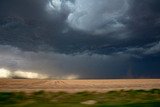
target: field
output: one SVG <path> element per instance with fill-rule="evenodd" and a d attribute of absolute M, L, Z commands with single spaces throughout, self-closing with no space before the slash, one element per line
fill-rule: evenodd
<path fill-rule="evenodd" d="M 160 103 L 160 80 L 156 79 L 152 79 L 124 80 L 29 80 L 21 79 L 23 80 L 11 79 L 0 79 L 0 107 L 159 107 Z"/>
<path fill-rule="evenodd" d="M 160 89 L 160 79 L 126 79 L 108 80 L 40 80 L 34 79 L 36 80 L 24 79 L 0 79 L 0 91 L 23 91 L 28 92 L 44 90 L 46 91 L 57 92 L 62 91 L 72 93 L 76 92 L 89 91 L 106 92 L 114 90 L 135 90 L 142 89 L 146 90 L 155 89 Z"/>
<path fill-rule="evenodd" d="M 112 91 L 104 93 L 90 92 L 66 93 L 64 92 L 46 92 L 42 91 L 34 92 L 29 94 L 22 92 L 1 92 L 0 95 L 0 107 L 159 107 L 160 103 L 160 90 L 154 89 L 152 90 L 147 91 L 141 90 L 137 90 L 123 91 L 125 90 L 117 91 Z"/>

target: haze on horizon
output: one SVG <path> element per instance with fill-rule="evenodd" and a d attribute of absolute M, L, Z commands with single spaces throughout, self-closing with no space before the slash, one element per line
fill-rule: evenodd
<path fill-rule="evenodd" d="M 160 11 L 160 0 L 0 0 L 0 78 L 47 78 L 66 79 L 89 78 L 131 78 L 160 78 Z"/>

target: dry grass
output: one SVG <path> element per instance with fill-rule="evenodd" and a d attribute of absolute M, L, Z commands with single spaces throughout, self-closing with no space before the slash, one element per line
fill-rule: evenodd
<path fill-rule="evenodd" d="M 134 89 L 132 90 L 142 89 L 146 90 L 155 89 L 160 89 L 160 79 L 128 79 L 104 80 L 40 80 L 34 79 L 36 80 L 30 79 L 0 79 L 0 90 L 1 92 L 6 91 L 20 91 L 31 92 L 41 90 L 56 92 L 60 91 L 69 92 L 74 92 L 89 91 L 106 92 L 114 90 L 129 90 Z"/>

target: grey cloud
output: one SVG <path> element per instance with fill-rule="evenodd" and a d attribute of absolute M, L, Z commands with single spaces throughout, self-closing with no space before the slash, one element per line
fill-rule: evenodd
<path fill-rule="evenodd" d="M 155 65 L 159 65 L 160 60 L 159 56 L 160 26 L 159 21 L 160 15 L 159 0 L 108 0 L 35 0 L 0 0 L 0 39 L 1 51 L 0 49 L 1 59 L 0 66 L 12 71 L 21 70 L 28 71 L 32 70 L 39 73 L 46 73 L 51 75 L 62 76 L 72 74 L 80 75 L 80 77 L 115 77 L 119 75 L 119 78 L 125 75 L 128 69 L 128 64 L 130 64 L 135 72 L 142 71 L 142 75 L 146 76 L 146 73 L 154 73 L 151 71 L 155 71 L 155 75 L 158 74 L 159 66 L 155 67 Z M 132 62 L 136 60 L 138 62 Z"/>
<path fill-rule="evenodd" d="M 68 16 L 66 20 L 66 21 L 70 27 L 76 30 L 78 30 L 90 33 L 91 34 L 97 34 L 95 35 L 102 34 L 111 33 L 119 30 L 120 31 L 124 29 L 125 29 L 125 25 L 119 20 L 122 18 L 124 18 L 124 16 L 127 12 L 129 8 L 129 4 L 127 0 L 120 0 L 122 1 L 116 0 L 109 0 L 105 1 L 103 0 L 99 1 L 95 0 L 76 0 L 73 2 L 74 1 L 62 0 L 51 0 L 51 1 L 48 5 L 49 10 L 57 11 L 61 13 L 62 12 L 64 12 L 64 10 L 69 10 Z"/>
<path fill-rule="evenodd" d="M 146 54 L 155 54 L 160 53 L 160 42 L 157 43 L 153 46 L 149 48 L 149 49 L 144 52 Z"/>
<path fill-rule="evenodd" d="M 154 43 L 156 42 L 145 45 L 141 47 L 131 47 L 124 49 L 123 53 L 125 53 L 128 54 L 126 53 L 130 54 L 141 57 L 144 57 L 150 55 L 155 55 L 159 53 L 160 53 L 160 42 L 158 42 Z"/>
<path fill-rule="evenodd" d="M 38 73 L 41 74 L 45 74 L 51 77 L 57 78 L 60 77 L 65 77 L 71 75 L 76 75 L 80 78 L 117 78 L 126 74 L 126 69 L 128 69 L 123 67 L 128 65 L 126 65 L 130 58 L 130 56 L 126 54 L 127 55 L 114 54 L 116 55 L 105 55 L 93 54 L 91 55 L 87 53 L 78 53 L 74 55 L 69 54 L 71 55 L 57 53 L 53 52 L 24 52 L 20 50 L 17 48 L 9 46 L 5 46 L 1 45 L 0 47 L 0 51 L 2 51 L 2 53 L 0 53 L 0 68 L 3 68 L 8 69 L 13 72 L 17 71 L 32 72 Z M 122 71 L 120 72 L 117 71 Z M 98 73 L 99 75 L 96 74 Z"/>
<path fill-rule="evenodd" d="M 152 1 L 144 0 L 140 2 L 136 0 L 133 1 L 125 0 L 118 1 L 114 0 L 110 2 L 112 4 L 105 6 L 109 1 L 105 0 L 98 1 L 94 1 L 88 0 L 87 1 L 81 0 L 46 0 L 48 1 L 43 0 L 37 1 L 25 0 L 22 5 L 26 4 L 30 8 L 26 8 L 25 11 L 26 15 L 19 14 L 13 15 L 7 12 L 10 10 L 18 12 L 9 8 L 6 12 L 10 15 L 8 17 L 0 18 L 0 44 L 9 45 L 21 48 L 22 50 L 37 51 L 41 50 L 46 51 L 51 50 L 55 50 L 62 53 L 72 53 L 89 51 L 95 53 L 108 54 L 122 49 L 128 47 L 134 47 L 138 45 L 145 45 L 158 40 L 159 38 L 159 29 L 157 24 L 155 25 L 158 16 L 153 10 L 159 11 L 155 7 L 157 6 L 152 6 L 157 0 Z M 67 19 L 72 15 L 72 19 L 76 19 L 79 20 L 75 14 L 79 14 L 80 13 L 85 13 L 85 15 L 80 16 L 80 20 L 86 20 L 79 24 L 86 29 L 80 30 L 77 25 Z M 13 7 L 15 7 L 23 12 L 24 8 L 20 7 L 19 4 L 23 1 L 19 0 L 14 1 L 18 1 L 12 4 L 8 1 L 2 0 Z M 54 8 L 51 4 L 51 10 L 47 12 L 46 10 L 48 5 L 51 2 L 53 2 Z M 121 14 L 116 14 L 117 9 L 121 7 L 122 6 L 120 10 L 127 9 Z M 124 1 L 129 5 L 123 8 L 123 4 Z M 72 24 L 76 26 L 74 29 L 71 29 Z M 111 14 L 107 16 L 101 17 L 104 14 Z M 144 10 L 145 14 L 142 14 L 140 10 Z M 86 4 L 81 7 L 78 6 L 81 4 Z M 110 5 L 113 5 L 117 4 L 116 6 L 110 7 Z M 71 27 L 67 26 L 66 20 L 70 26 Z M 99 36 L 92 36 L 96 33 Z M 116 12 L 112 15 L 112 11 Z M 116 28 L 112 26 L 114 24 Z M 2 2 L 1 4 L 6 4 Z M 105 24 L 109 22 L 112 23 Z M 107 34 L 103 32 L 108 32 Z M 120 3 L 119 6 L 117 3 Z"/>
<path fill-rule="evenodd" d="M 69 24 L 73 29 L 77 29 L 95 34 L 100 34 L 109 33 L 125 28 L 125 25 L 121 22 L 119 20 L 120 17 L 124 17 L 123 16 L 127 11 L 129 7 L 128 5 L 129 5 L 127 1 L 125 0 L 120 0 L 122 1 L 116 0 L 99 1 L 95 0 L 76 0 L 74 5 L 75 7 L 74 11 L 73 12 L 69 14 L 67 21 Z"/>

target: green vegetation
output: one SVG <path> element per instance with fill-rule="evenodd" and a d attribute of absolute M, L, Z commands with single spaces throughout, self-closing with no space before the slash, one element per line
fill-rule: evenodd
<path fill-rule="evenodd" d="M 143 90 L 137 90 L 123 91 L 125 90 L 117 91 L 111 91 L 106 93 L 88 92 L 70 93 L 60 92 L 56 92 L 58 93 L 40 91 L 32 93 L 16 92 L 0 92 L 0 107 L 159 107 L 160 105 L 160 90 L 156 89 L 154 89 L 152 90 L 147 91 Z"/>

